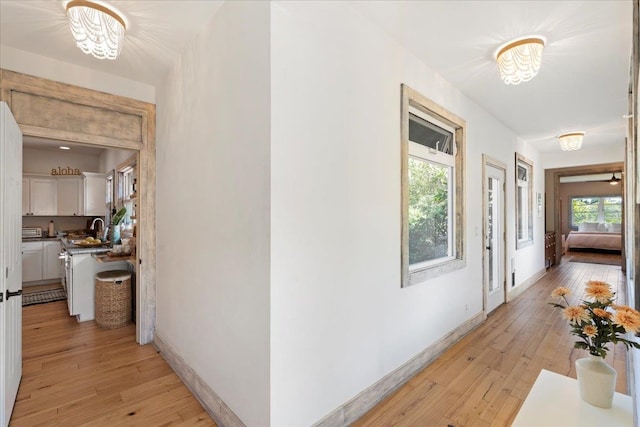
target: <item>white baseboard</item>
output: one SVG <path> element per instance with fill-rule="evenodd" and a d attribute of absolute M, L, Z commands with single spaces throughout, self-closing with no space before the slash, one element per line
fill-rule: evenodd
<path fill-rule="evenodd" d="M 347 426 L 361 417 L 373 407 L 415 375 L 439 356 L 446 350 L 479 325 L 486 319 L 485 313 L 481 312 L 476 315 L 405 363 L 350 400 L 334 410 L 313 426 L 322 427 Z"/>
<path fill-rule="evenodd" d="M 159 337 L 157 331 L 155 331 L 153 344 L 167 362 L 203 406 L 206 411 L 220 427 L 247 427 L 237 416 L 226 404 L 197 374 L 178 354 Z"/>
<path fill-rule="evenodd" d="M 515 287 L 509 288 L 507 292 L 507 302 L 513 301 L 516 297 L 520 295 L 531 286 L 543 277 L 546 273 L 546 269 L 542 269 L 523 282 Z"/>

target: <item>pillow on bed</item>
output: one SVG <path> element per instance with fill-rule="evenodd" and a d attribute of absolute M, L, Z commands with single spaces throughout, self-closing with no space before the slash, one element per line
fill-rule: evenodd
<path fill-rule="evenodd" d="M 609 232 L 620 233 L 621 231 L 621 224 L 617 223 L 612 223 L 608 224 L 608 230 Z"/>
<path fill-rule="evenodd" d="M 578 229 L 579 232 L 594 232 L 598 231 L 598 223 L 593 223 L 585 222 L 579 224 Z"/>

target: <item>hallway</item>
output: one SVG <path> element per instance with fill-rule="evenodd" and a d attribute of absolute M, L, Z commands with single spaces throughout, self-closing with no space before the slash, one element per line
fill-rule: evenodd
<path fill-rule="evenodd" d="M 202 407 L 152 345 L 139 346 L 135 341 L 135 325 L 105 331 L 93 321 L 80 323 L 68 315 L 65 301 L 23 307 L 23 375 L 10 426 L 76 426 L 80 425 L 109 426 L 121 425 L 134 426 L 178 425 L 189 426 L 216 426 Z"/>
<path fill-rule="evenodd" d="M 357 422 L 355 426 L 450 426 L 460 427 L 483 426 L 509 426 L 541 369 L 546 369 L 575 378 L 574 361 L 585 354 L 573 348 L 573 338 L 559 311 L 548 305 L 550 291 L 560 285 L 569 287 L 580 296 L 586 280 L 604 280 L 619 288 L 625 279 L 619 266 L 566 262 L 550 270 L 546 276 L 511 303 L 501 306 L 484 323 Z M 114 330 L 103 330 L 93 322 L 78 323 L 67 315 L 65 301 L 25 307 L 23 313 L 23 377 L 10 426 L 62 425 L 67 426 L 90 425 L 216 425 L 152 345 L 140 346 L 134 342 L 134 325 Z M 607 359 L 618 371 L 617 391 L 626 393 L 625 347 L 619 346 L 610 352 Z"/>
<path fill-rule="evenodd" d="M 577 301 L 582 295 L 585 282 L 589 280 L 600 280 L 610 283 L 620 300 L 624 301 L 624 277 L 619 266 L 569 262 L 565 256 L 561 265 L 554 267 L 538 282 L 513 301 L 500 307 L 488 317 L 487 321 L 442 355 L 434 362 L 362 417 L 354 426 L 403 426 L 466 427 L 507 426 L 511 424 L 540 371 L 544 369 L 575 378 L 574 361 L 587 355 L 584 351 L 573 348 L 574 337 L 569 332 L 568 323 L 561 316 L 561 311 L 547 304 L 550 292 L 557 286 L 569 287 L 573 294 L 569 301 Z M 623 345 L 619 344 L 607 356 L 607 360 L 618 372 L 616 391 L 628 394 L 626 382 L 626 353 Z"/>

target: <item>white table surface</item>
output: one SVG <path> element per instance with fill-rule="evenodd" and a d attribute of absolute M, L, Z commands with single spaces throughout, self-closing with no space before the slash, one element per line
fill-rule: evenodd
<path fill-rule="evenodd" d="M 620 426 L 633 427 L 633 405 L 631 397 L 620 393 L 615 393 L 612 408 L 606 409 L 595 407 L 581 400 L 577 380 L 546 370 L 542 370 L 513 422 L 512 427 L 591 427 L 615 427 Z"/>

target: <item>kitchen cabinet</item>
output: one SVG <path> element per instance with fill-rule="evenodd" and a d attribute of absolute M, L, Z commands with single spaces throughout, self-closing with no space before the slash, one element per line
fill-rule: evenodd
<path fill-rule="evenodd" d="M 89 252 L 85 254 L 75 254 L 70 256 L 70 270 L 67 275 L 67 292 L 69 314 L 77 316 L 79 322 L 91 320 L 95 319 L 95 281 L 96 273 L 104 271 L 119 270 L 125 270 L 129 271 L 129 264 L 125 261 L 119 261 L 107 263 L 100 263 L 95 260 Z"/>
<path fill-rule="evenodd" d="M 22 242 L 22 281 L 24 282 L 37 281 L 42 280 L 43 254 L 43 244 L 42 240 L 37 242 Z"/>
<path fill-rule="evenodd" d="M 87 172 L 83 172 L 84 204 L 84 216 L 105 216 L 106 210 L 106 179 L 105 174 Z"/>
<path fill-rule="evenodd" d="M 57 215 L 57 179 L 44 176 L 31 176 L 27 175 L 23 177 L 23 204 L 22 215 L 47 216 Z"/>
<path fill-rule="evenodd" d="M 67 177 L 57 178 L 57 215 L 62 216 L 79 216 L 83 215 L 83 183 L 81 177 L 77 176 L 78 177 Z"/>
<path fill-rule="evenodd" d="M 58 241 L 43 241 L 43 253 L 42 280 L 62 279 L 64 272 L 63 267 L 63 263 L 60 259 L 59 256 L 62 251 L 62 244 Z"/>
<path fill-rule="evenodd" d="M 63 276 L 63 265 L 59 257 L 62 247 L 61 243 L 57 240 L 50 241 L 22 242 L 22 282 L 29 282 L 45 280 L 60 280 Z"/>

